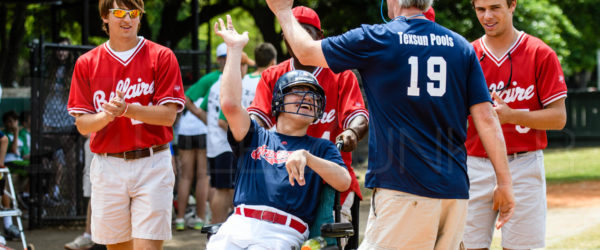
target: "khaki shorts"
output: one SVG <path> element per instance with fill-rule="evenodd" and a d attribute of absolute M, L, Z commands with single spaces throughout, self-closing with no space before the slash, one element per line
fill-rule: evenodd
<path fill-rule="evenodd" d="M 114 244 L 128 241 L 134 238 L 156 240 L 166 240 L 171 239 L 171 221 L 173 197 L 173 188 L 175 180 L 171 162 L 171 155 L 169 150 L 165 150 L 151 156 L 140 159 L 126 161 L 120 158 L 107 156 L 95 155 L 91 164 L 90 178 L 92 185 L 91 206 L 92 210 L 91 225 L 93 242 L 103 244 Z"/>
<path fill-rule="evenodd" d="M 543 248 L 545 244 L 546 212 L 546 189 L 543 158 L 543 152 L 539 150 L 517 155 L 508 155 L 510 170 L 513 182 L 513 190 L 516 204 L 514 213 L 510 220 L 501 228 L 502 236 L 502 247 L 513 249 L 526 249 Z M 497 211 L 492 210 L 492 204 L 493 190 L 496 184 L 496 179 L 494 169 L 489 159 L 469 156 L 467 160 L 469 178 L 471 184 L 469 193 L 470 197 L 467 220 L 464 238 L 464 245 L 468 248 L 489 248 L 492 240 L 495 222 L 497 218 Z"/>
<path fill-rule="evenodd" d="M 376 188 L 373 193 L 370 212 L 367 224 L 365 237 L 359 248 L 360 250 L 377 249 L 459 249 L 463 233 L 467 210 L 467 199 L 442 199 L 430 198 L 393 190 Z"/>

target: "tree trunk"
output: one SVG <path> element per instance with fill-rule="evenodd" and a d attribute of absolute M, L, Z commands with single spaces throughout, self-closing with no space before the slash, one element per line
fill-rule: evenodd
<path fill-rule="evenodd" d="M 2 73 L 0 77 L 1 81 L 4 86 L 11 86 L 12 82 L 15 80 L 17 71 L 18 63 L 18 58 L 19 52 L 21 48 L 22 42 L 25 32 L 25 26 L 24 26 L 26 14 L 26 4 L 20 3 L 15 5 L 14 12 L 13 22 L 11 26 L 7 49 L 6 56 L 4 60 L 6 61 L 3 67 Z"/>
<path fill-rule="evenodd" d="M 274 15 L 270 11 L 267 6 L 262 6 L 258 5 L 251 9 L 247 9 L 253 17 L 256 25 L 260 31 L 263 37 L 264 41 L 272 44 L 276 49 L 278 53 L 277 61 L 279 62 L 289 57 L 288 55 L 283 53 L 282 46 L 282 36 L 276 32 L 275 27 L 276 27 Z"/>
<path fill-rule="evenodd" d="M 6 22 L 7 10 L 5 4 L 0 4 L 0 58 L 6 58 L 7 49 L 6 34 Z M 2 75 L 4 65 L 6 60 L 0 60 L 0 76 Z M 0 77 L 0 84 L 2 82 Z"/>

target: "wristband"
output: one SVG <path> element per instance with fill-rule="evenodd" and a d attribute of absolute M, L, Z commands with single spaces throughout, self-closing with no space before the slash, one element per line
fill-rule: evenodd
<path fill-rule="evenodd" d="M 122 114 L 117 117 L 123 117 L 127 111 L 128 110 L 128 106 L 129 106 L 127 102 L 126 105 L 125 109 Z"/>
<path fill-rule="evenodd" d="M 355 134 L 357 141 L 361 138 L 360 137 L 358 133 L 354 128 L 350 127 L 349 127 L 344 130 L 349 130 L 351 131 Z"/>

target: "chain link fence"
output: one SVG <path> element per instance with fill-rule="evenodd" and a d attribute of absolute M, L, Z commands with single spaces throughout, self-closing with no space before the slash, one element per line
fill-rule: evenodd
<path fill-rule="evenodd" d="M 34 41 L 29 45 L 31 54 L 30 61 L 33 83 L 31 89 L 31 162 L 28 169 L 30 179 L 29 183 L 30 197 L 27 203 L 30 228 L 64 224 L 74 222 L 82 223 L 85 219 L 87 206 L 87 199 L 83 197 L 82 178 L 85 162 L 84 143 L 86 139 L 78 132 L 74 124 L 74 118 L 67 113 L 67 106 L 73 69 L 76 61 L 79 56 L 94 48 L 93 46 L 78 46 Z M 210 59 L 204 51 L 175 51 L 181 68 L 183 81 L 187 85 L 192 84 L 198 79 L 198 75 L 209 71 L 210 67 L 200 67 L 200 65 L 210 65 Z"/>

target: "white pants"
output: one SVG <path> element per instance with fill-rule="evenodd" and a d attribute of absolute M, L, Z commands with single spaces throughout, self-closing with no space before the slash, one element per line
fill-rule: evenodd
<path fill-rule="evenodd" d="M 543 152 L 539 150 L 517 155 L 509 155 L 508 157 L 513 186 L 513 190 L 516 204 L 513 216 L 501 229 L 502 235 L 502 247 L 513 249 L 524 249 L 543 248 L 545 244 L 546 213 L 547 209 L 546 196 L 546 188 L 543 157 Z M 467 157 L 468 174 L 470 179 L 470 196 L 464 242 L 466 248 L 489 248 L 491 243 L 498 212 L 492 209 L 493 190 L 496 184 L 496 179 L 493 166 L 488 158 L 474 157 Z"/>
<path fill-rule="evenodd" d="M 156 240 L 167 240 L 171 238 L 171 222 L 173 195 L 173 189 L 175 178 L 172 167 L 170 150 L 164 150 L 151 156 L 135 160 L 125 160 L 117 157 L 95 155 L 91 163 L 90 176 L 92 186 L 91 203 L 92 213 L 91 222 L 92 238 L 94 242 L 102 244 L 114 244 L 128 241 L 134 238 Z"/>
<path fill-rule="evenodd" d="M 299 249 L 299 246 L 308 238 L 309 230 L 302 234 L 295 229 L 288 226 L 283 225 L 246 217 L 233 213 L 219 229 L 218 233 L 211 237 L 207 245 L 207 250 L 222 250 L 253 249 L 286 250 L 294 248 Z M 272 208 L 264 206 L 244 206 L 249 208 L 276 212 L 280 214 L 286 214 L 285 212 Z"/>

